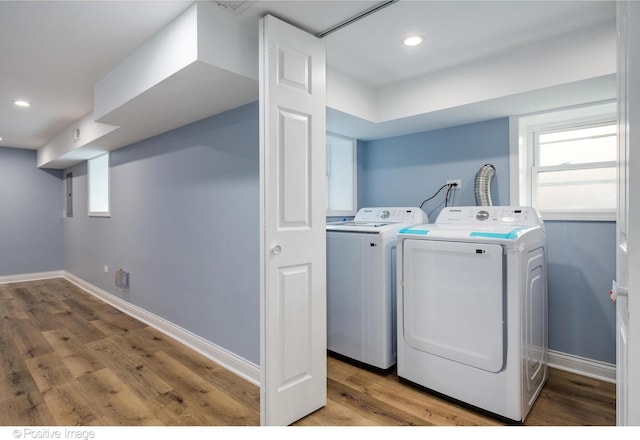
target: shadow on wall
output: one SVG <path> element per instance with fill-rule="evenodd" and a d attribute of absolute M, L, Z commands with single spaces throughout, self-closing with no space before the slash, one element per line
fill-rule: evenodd
<path fill-rule="evenodd" d="M 359 206 L 419 206 L 422 201 L 430 197 L 449 179 L 460 179 L 463 187 L 455 190 L 451 201 L 453 206 L 476 205 L 474 186 L 475 177 L 480 167 L 488 163 L 495 167 L 496 174 L 491 183 L 493 205 L 508 205 L 509 195 L 509 121 L 505 118 L 410 135 L 359 143 L 358 154 L 358 188 Z M 444 203 L 444 190 L 439 195 L 424 205 L 423 209 L 429 216 L 430 221 L 434 221 Z"/>
<path fill-rule="evenodd" d="M 8 276 L 57 270 L 63 269 L 62 252 L 63 248 L 62 233 L 62 172 L 58 170 L 39 169 L 36 165 L 36 151 L 14 148 L 0 147 L 0 214 L 2 218 L 0 229 L 0 276 Z"/>
<path fill-rule="evenodd" d="M 379 148 L 385 150 L 386 154 L 381 153 L 367 156 L 362 165 L 369 170 L 395 168 L 411 168 L 427 164 L 450 166 L 452 162 L 462 161 L 477 164 L 476 168 L 486 163 L 490 157 L 501 157 L 509 154 L 509 118 L 501 118 L 492 120 L 434 130 L 395 137 L 363 142 L 364 146 L 369 149 Z"/>
<path fill-rule="evenodd" d="M 62 170 L 58 169 L 52 169 L 40 168 L 38 169 L 52 177 L 61 181 L 63 180 L 63 175 Z"/>
<path fill-rule="evenodd" d="M 588 278 L 593 278 L 594 273 L 589 273 L 589 266 L 583 265 L 577 260 L 575 265 L 548 262 L 549 292 L 548 296 L 549 332 L 549 349 L 552 350 L 610 363 L 615 363 L 616 355 L 615 339 L 611 336 L 615 334 L 615 304 L 609 300 L 607 286 L 601 287 Z"/>
<path fill-rule="evenodd" d="M 225 113 L 201 120 L 128 146 L 114 152 L 111 157 L 111 166 L 114 167 L 167 154 L 174 154 L 181 149 L 198 147 L 216 150 L 221 154 L 232 157 L 237 156 L 240 161 L 249 161 L 254 162 L 259 153 L 259 133 L 245 133 L 245 141 L 252 143 L 251 148 L 238 148 L 238 133 L 244 133 L 248 125 L 258 127 L 258 103 L 254 102 Z M 230 167 L 221 167 L 216 171 L 224 173 Z M 232 175 L 239 177 L 238 170 L 233 170 Z M 252 175 L 257 173 L 257 167 L 255 171 L 251 171 Z M 215 136 L 210 135 L 215 132 Z"/>

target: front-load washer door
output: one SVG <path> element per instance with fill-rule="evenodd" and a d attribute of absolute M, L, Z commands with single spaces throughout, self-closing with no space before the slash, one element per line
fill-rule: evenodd
<path fill-rule="evenodd" d="M 502 369 L 504 361 L 504 339 L 503 251 L 500 245 L 488 244 L 405 239 L 403 254 L 403 337 L 410 347 L 437 356 L 491 372 L 497 372 Z"/>

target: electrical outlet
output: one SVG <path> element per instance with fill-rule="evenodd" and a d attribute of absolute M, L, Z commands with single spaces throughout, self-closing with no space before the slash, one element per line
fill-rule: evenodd
<path fill-rule="evenodd" d="M 129 279 L 130 275 L 129 272 L 125 271 L 122 272 L 121 281 L 121 288 L 127 290 L 125 289 L 129 289 Z"/>
<path fill-rule="evenodd" d="M 446 182 L 446 184 L 453 184 L 457 185 L 451 189 L 458 190 L 462 189 L 461 180 L 462 179 L 448 179 Z"/>
<path fill-rule="evenodd" d="M 107 273 L 108 273 L 109 269 L 107 265 L 105 265 L 104 268 L 104 272 Z"/>
<path fill-rule="evenodd" d="M 128 290 L 129 288 L 129 282 L 130 276 L 129 272 L 125 271 L 121 268 L 116 271 L 115 276 L 115 286 L 124 290 Z"/>

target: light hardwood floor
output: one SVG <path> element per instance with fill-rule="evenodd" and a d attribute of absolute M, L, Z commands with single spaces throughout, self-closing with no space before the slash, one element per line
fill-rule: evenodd
<path fill-rule="evenodd" d="M 159 332 L 102 302 L 65 280 L 57 279 L 0 285 L 0 409 L 0 425 L 9 426 L 146 426 L 250 426 L 259 424 L 259 389 L 255 386 Z M 502 425 L 501 421 L 434 396 L 413 386 L 398 381 L 394 373 L 385 375 L 371 372 L 330 357 L 328 361 L 328 401 L 326 406 L 296 423 L 301 426 L 484 425 Z M 615 385 L 551 369 L 549 380 L 526 421 L 525 425 L 615 425 Z"/>

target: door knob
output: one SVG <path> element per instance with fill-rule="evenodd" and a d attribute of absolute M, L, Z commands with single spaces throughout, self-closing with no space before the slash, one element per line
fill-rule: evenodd
<path fill-rule="evenodd" d="M 281 245 L 277 244 L 273 246 L 272 249 L 273 254 L 278 255 L 282 252 L 282 248 Z"/>

